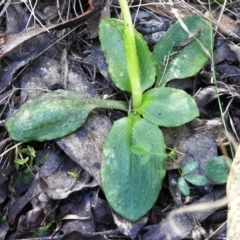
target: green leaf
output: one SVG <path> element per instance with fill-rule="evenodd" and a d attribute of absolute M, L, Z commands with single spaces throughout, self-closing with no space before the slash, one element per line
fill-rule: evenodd
<path fill-rule="evenodd" d="M 188 175 L 184 175 L 184 179 L 194 185 L 198 186 L 202 186 L 206 185 L 207 181 L 207 180 L 204 176 L 195 174 L 190 175 L 190 174 Z"/>
<path fill-rule="evenodd" d="M 225 0 L 214 0 L 210 2 L 213 3 L 217 2 L 223 4 L 224 4 Z M 231 0 L 229 1 L 226 2 L 233 2 Z"/>
<path fill-rule="evenodd" d="M 25 142 L 34 140 L 42 142 L 43 141 L 59 138 L 64 136 L 74 131 L 84 123 L 88 115 L 93 109 L 98 107 L 105 108 L 114 108 L 128 111 L 128 105 L 124 102 L 98 99 L 85 97 L 76 92 L 64 90 L 55 91 L 43 94 L 36 98 L 29 100 L 19 108 L 19 110 L 6 120 L 6 128 L 11 138 L 17 141 Z"/>
<path fill-rule="evenodd" d="M 130 149 L 130 151 L 134 154 L 138 155 L 142 155 L 149 154 L 149 153 L 150 152 L 145 149 L 141 147 L 137 146 L 132 146 Z"/>
<path fill-rule="evenodd" d="M 197 168 L 198 164 L 198 162 L 193 162 L 195 161 L 191 162 L 185 165 L 182 169 L 182 175 L 184 175 L 188 174 L 193 171 L 193 170 Z"/>
<path fill-rule="evenodd" d="M 103 153 L 103 159 L 101 169 L 101 177 L 103 190 L 110 205 L 118 214 L 131 221 L 135 221 L 147 213 L 151 208 L 155 202 L 161 189 L 162 181 L 165 175 L 164 165 L 166 157 L 164 139 L 162 133 L 158 127 L 137 115 L 130 114 L 130 115 L 115 122 L 105 142 Z M 145 141 L 149 142 L 150 148 L 150 152 L 158 152 L 158 155 L 149 155 L 149 159 L 145 164 L 141 164 L 142 156 L 131 152 L 131 147 L 140 145 L 138 144 Z"/>
<path fill-rule="evenodd" d="M 7 215 L 3 215 L 0 220 L 0 224 L 1 224 L 7 221 Z"/>
<path fill-rule="evenodd" d="M 151 154 L 150 156 L 150 154 L 146 154 L 141 158 L 140 163 L 142 165 L 146 164 L 150 159 Z"/>
<path fill-rule="evenodd" d="M 180 48 L 176 46 L 183 44 L 184 41 L 188 40 L 192 37 L 181 27 L 180 23 L 177 22 L 170 27 L 166 33 L 160 40 L 156 45 L 153 51 L 153 57 L 157 65 L 157 74 L 158 78 L 157 82 L 157 86 L 165 86 L 168 81 L 175 79 L 181 79 L 195 75 L 204 65 L 209 58 L 198 41 L 194 40 L 185 46 Z M 210 43 L 210 38 L 212 31 L 211 27 L 208 24 L 204 19 L 196 15 L 192 16 L 191 15 L 185 17 L 182 19 L 185 24 L 190 32 L 190 33 L 195 34 L 197 39 L 198 39 L 209 53 L 213 47 Z M 168 58 L 168 62 L 165 60 Z"/>
<path fill-rule="evenodd" d="M 190 193 L 189 187 L 187 183 L 183 177 L 180 177 L 178 180 L 178 187 L 182 194 L 186 196 L 188 196 Z"/>
<path fill-rule="evenodd" d="M 199 112 L 196 104 L 192 97 L 185 92 L 184 91 L 170 88 L 155 88 L 150 90 L 143 94 L 143 103 L 140 108 L 136 110 L 152 123 L 160 126 L 173 127 L 179 126 L 183 124 L 192 120 L 199 115 Z"/>
<path fill-rule="evenodd" d="M 138 155 L 149 154 L 151 150 L 151 145 L 144 139 L 140 139 L 137 141 L 137 145 L 131 146 L 130 151 L 131 149 L 131 152 Z"/>
<path fill-rule="evenodd" d="M 140 139 L 140 140 L 138 139 L 137 145 L 131 147 L 130 150 L 133 154 L 138 155 L 142 155 L 141 158 L 140 164 L 146 164 L 149 160 L 152 153 L 151 152 L 151 145 L 144 139 Z"/>
<path fill-rule="evenodd" d="M 33 158 L 37 157 L 36 156 L 36 152 L 34 148 L 29 146 L 26 147 L 28 148 L 21 148 L 20 147 L 19 152 L 24 154 L 29 155 Z"/>
<path fill-rule="evenodd" d="M 205 170 L 206 175 L 214 182 L 220 184 L 226 183 L 228 176 L 228 175 L 232 161 L 231 159 L 225 156 L 221 156 L 217 157 L 212 160 L 206 165 Z"/>
<path fill-rule="evenodd" d="M 70 176 L 75 179 L 79 179 L 80 174 L 75 172 L 68 171 L 67 174 Z"/>
<path fill-rule="evenodd" d="M 124 22 L 116 19 L 103 19 L 100 25 L 100 30 L 99 34 L 102 48 L 108 65 L 108 69 L 113 81 L 118 88 L 125 91 L 131 92 L 131 87 L 128 74 L 126 62 L 126 58 L 124 48 Z M 136 45 L 139 64 L 139 73 L 142 91 L 142 92 L 152 86 L 155 80 L 155 66 L 153 61 L 151 52 L 150 52 L 146 43 L 141 34 L 135 31 L 135 39 Z"/>
<path fill-rule="evenodd" d="M 14 159 L 14 163 L 17 171 L 19 169 L 19 165 L 23 165 L 29 161 L 29 157 L 27 157 L 22 159 L 16 158 Z"/>
<path fill-rule="evenodd" d="M 16 158 L 14 159 L 14 163 L 21 165 L 23 165 L 29 161 L 29 157 L 25 157 L 27 158 L 20 159 Z"/>

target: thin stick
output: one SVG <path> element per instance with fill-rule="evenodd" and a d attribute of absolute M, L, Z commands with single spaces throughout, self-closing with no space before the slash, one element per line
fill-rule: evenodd
<path fill-rule="evenodd" d="M 20 142 L 15 145 L 11 147 L 5 151 L 1 154 L 0 155 L 0 159 L 2 157 L 7 153 L 16 148 L 22 144 L 24 143 L 22 142 Z"/>

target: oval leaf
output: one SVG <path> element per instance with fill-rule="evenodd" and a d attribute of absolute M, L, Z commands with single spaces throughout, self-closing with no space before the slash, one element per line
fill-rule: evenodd
<path fill-rule="evenodd" d="M 125 218 L 131 221 L 136 221 L 150 210 L 157 198 L 161 188 L 162 181 L 165 175 L 164 163 L 166 158 L 165 149 L 165 145 L 162 133 L 158 127 L 139 117 L 132 114 L 115 122 L 106 140 L 103 152 L 103 159 L 101 169 L 101 177 L 103 190 L 109 203 L 116 212 Z M 137 145 L 143 139 L 148 142 L 150 146 L 150 152 L 157 152 L 161 154 L 157 155 L 149 155 L 149 159 L 143 164 L 141 164 L 142 155 L 131 153 L 131 147 Z"/>
<path fill-rule="evenodd" d="M 166 33 L 156 45 L 153 51 L 153 57 L 157 65 L 157 76 L 158 74 L 157 86 L 164 86 L 169 81 L 175 79 L 181 79 L 195 75 L 204 65 L 209 58 L 206 52 L 211 52 L 213 47 L 210 43 L 210 38 L 212 31 L 211 27 L 208 24 L 204 19 L 198 16 L 194 15 L 195 16 L 187 16 L 182 19 L 190 33 L 196 37 L 194 38 L 186 32 L 178 22 L 174 24 L 170 27 Z M 194 39 L 197 37 L 198 41 Z"/>
<path fill-rule="evenodd" d="M 205 170 L 206 175 L 214 182 L 220 184 L 226 183 L 228 176 L 228 175 L 232 161 L 231 159 L 225 156 L 221 156 L 217 157 L 212 160 L 206 165 Z"/>
<path fill-rule="evenodd" d="M 10 117 L 6 121 L 5 126 L 11 138 L 17 141 L 25 142 L 30 141 L 43 141 L 50 140 L 62 137 L 74 131 L 84 123 L 88 115 L 94 108 L 98 107 L 109 108 L 107 107 L 120 108 L 127 110 L 127 106 L 125 102 L 98 99 L 85 97 L 76 92 L 64 90 L 55 91 L 43 94 L 36 98 L 29 100 L 25 103 Z"/>
<path fill-rule="evenodd" d="M 191 162 L 185 165 L 182 170 L 182 175 L 185 175 L 191 172 L 195 169 L 197 168 L 198 164 L 198 162 L 193 162 L 195 161 Z"/>
<path fill-rule="evenodd" d="M 190 192 L 189 187 L 187 183 L 183 177 L 180 177 L 178 180 L 178 187 L 182 194 L 186 196 L 189 196 Z"/>
<path fill-rule="evenodd" d="M 204 176 L 200 175 L 195 175 L 196 174 L 192 175 L 186 175 L 185 174 L 184 179 L 194 185 L 199 186 L 203 186 L 207 184 L 207 180 Z"/>
<path fill-rule="evenodd" d="M 113 81 L 118 88 L 125 91 L 131 92 L 131 87 L 128 75 L 125 53 L 124 49 L 124 22 L 116 19 L 103 19 L 100 25 L 100 30 L 99 34 L 102 48 L 108 65 L 108 69 Z M 153 61 L 151 52 L 150 52 L 146 43 L 141 34 L 135 31 L 135 39 L 137 51 L 139 66 L 140 83 L 141 83 L 142 92 L 152 86 L 155 80 L 155 66 Z"/>
<path fill-rule="evenodd" d="M 159 126 L 174 127 L 179 126 L 183 124 L 192 120 L 199 115 L 199 112 L 196 104 L 192 97 L 185 92 L 184 91 L 170 88 L 155 88 L 150 90 L 143 94 L 143 103 L 140 108 L 136 110 L 151 122 Z"/>
<path fill-rule="evenodd" d="M 131 146 L 130 150 L 131 150 L 132 153 L 140 155 L 147 154 L 149 154 L 151 150 L 151 146 L 145 139 L 141 139 L 139 140 L 138 141 L 138 145 Z"/>
<path fill-rule="evenodd" d="M 140 155 L 144 155 L 149 154 L 149 151 L 141 147 L 137 146 L 132 146 L 130 149 L 133 154 Z"/>

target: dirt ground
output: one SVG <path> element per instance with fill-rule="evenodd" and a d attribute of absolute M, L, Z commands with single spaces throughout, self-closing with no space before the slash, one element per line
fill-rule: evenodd
<path fill-rule="evenodd" d="M 190 186 L 190 195 L 186 197 L 182 195 L 177 185 L 179 174 L 175 164 L 170 161 L 166 163 L 167 172 L 159 197 L 149 213 L 136 222 L 129 222 L 114 212 L 109 205 L 101 188 L 100 170 L 103 144 L 114 121 L 125 116 L 124 112 L 111 110 L 94 110 L 89 116 L 85 124 L 76 131 L 60 139 L 44 142 L 19 143 L 10 139 L 3 123 L 10 116 L 25 102 L 41 93 L 62 89 L 76 91 L 85 96 L 100 98 L 109 97 L 116 100 L 129 100 L 128 94 L 116 88 L 111 79 L 98 37 L 100 21 L 104 18 L 120 18 L 120 9 L 117 1 L 91 0 L 23 1 L 9 0 L 0 2 L 0 56 L 1 60 L 0 71 L 0 93 L 1 121 L 0 148 L 1 152 L 0 171 L 0 239 L 100 239 L 137 239 L 141 240 L 182 239 L 226 239 L 227 229 L 227 205 L 207 205 L 226 197 L 226 184 L 214 184 L 210 179 L 204 187 Z M 194 173 L 206 176 L 204 168 L 214 158 L 223 155 L 233 158 L 230 145 L 239 141 L 240 127 L 239 91 L 240 75 L 239 19 L 240 2 L 228 2 L 211 4 L 214 33 L 214 66 L 208 61 L 202 69 L 195 76 L 184 79 L 170 81 L 167 86 L 183 90 L 193 96 L 199 109 L 200 116 L 191 122 L 179 127 L 162 129 L 168 150 L 177 148 L 177 160 L 182 167 L 192 161 L 200 163 Z M 209 17 L 208 3 L 198 1 L 161 1 L 143 0 L 131 2 L 131 12 L 136 28 L 144 37 L 151 49 L 172 24 L 177 20 L 176 15 L 182 17 L 190 14 Z M 184 211 L 186 206 L 195 206 L 193 212 Z M 232 137 L 230 141 L 224 131 L 224 126 Z M 213 67 L 216 75 L 217 82 L 213 81 Z"/>

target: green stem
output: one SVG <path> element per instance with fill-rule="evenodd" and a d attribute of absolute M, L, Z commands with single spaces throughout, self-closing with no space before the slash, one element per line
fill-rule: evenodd
<path fill-rule="evenodd" d="M 223 110 L 221 101 L 218 86 L 217 79 L 215 69 L 215 64 L 214 59 L 213 48 L 211 48 L 211 53 L 210 51 L 211 57 L 211 64 L 212 74 L 215 86 L 216 93 L 221 117 L 224 129 L 229 142 L 229 144 L 232 160 L 234 157 L 234 152 L 233 147 L 231 141 L 229 137 L 227 126 L 225 121 L 224 112 Z M 213 20 L 211 8 L 211 4 L 210 0 L 208 1 L 208 5 L 210 16 L 210 25 L 213 30 L 213 23 L 212 25 Z M 210 34 L 210 43 L 213 47 L 214 45 L 214 39 L 213 32 L 211 29 Z"/>
<path fill-rule="evenodd" d="M 124 40 L 125 52 L 127 68 L 128 73 L 131 86 L 132 96 L 132 104 L 133 110 L 141 106 L 142 102 L 142 93 L 140 81 L 139 70 L 138 59 L 136 47 L 134 29 L 129 9 L 127 2 L 127 0 L 119 0 L 119 2 L 122 12 L 123 18 L 125 23 Z"/>
<path fill-rule="evenodd" d="M 106 108 L 115 109 L 123 111 L 128 112 L 129 109 L 128 106 L 127 102 L 123 101 L 110 100 L 98 99 L 96 101 L 96 105 L 100 108 Z"/>

